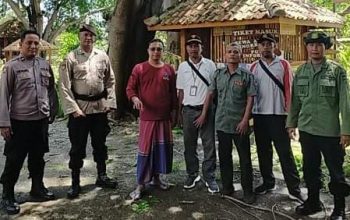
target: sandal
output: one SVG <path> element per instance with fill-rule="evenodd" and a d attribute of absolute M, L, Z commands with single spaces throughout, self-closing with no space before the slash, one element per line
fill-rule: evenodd
<path fill-rule="evenodd" d="M 160 180 L 156 182 L 155 182 L 153 179 L 150 183 L 151 186 L 158 187 L 160 189 L 164 190 L 168 190 L 170 188 L 169 184 L 166 183 Z"/>
<path fill-rule="evenodd" d="M 135 201 L 141 199 L 141 196 L 142 192 L 140 190 L 136 189 L 129 194 L 129 195 L 131 198 L 131 199 Z"/>

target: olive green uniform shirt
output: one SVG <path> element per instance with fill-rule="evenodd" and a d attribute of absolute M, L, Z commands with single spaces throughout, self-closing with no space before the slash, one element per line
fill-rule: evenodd
<path fill-rule="evenodd" d="M 105 52 L 94 48 L 90 54 L 85 52 L 79 48 L 77 49 L 69 53 L 66 59 L 61 64 L 59 69 L 60 75 L 60 92 L 64 111 L 66 115 L 76 112 L 79 108 L 86 114 L 103 113 L 106 107 L 116 109 L 115 79 L 109 58 Z M 103 98 L 96 101 L 87 101 L 75 99 L 72 90 L 72 86 L 75 92 L 80 95 L 94 96 L 100 94 L 106 89 L 107 91 L 107 99 Z"/>
<path fill-rule="evenodd" d="M 236 133 L 236 128 L 242 119 L 243 118 L 247 103 L 247 97 L 256 95 L 256 89 L 254 83 L 253 75 L 245 69 L 239 67 L 232 75 L 229 72 L 227 67 L 218 69 L 214 74 L 212 82 L 208 89 L 211 91 L 215 91 L 218 97 L 218 103 L 216 111 L 215 122 L 216 131 L 217 130 L 232 134 Z"/>
<path fill-rule="evenodd" d="M 322 64 L 320 70 L 315 72 L 312 64 L 308 62 L 300 66 L 297 71 L 293 85 L 292 98 L 290 111 L 287 120 L 287 127 L 298 128 L 302 131 L 315 135 L 331 137 L 338 137 L 341 135 L 350 135 L 350 109 L 349 80 L 346 71 L 338 64 L 332 61 L 325 59 Z"/>

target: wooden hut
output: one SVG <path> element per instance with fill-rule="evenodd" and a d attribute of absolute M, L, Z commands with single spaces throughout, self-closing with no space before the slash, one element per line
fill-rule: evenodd
<path fill-rule="evenodd" d="M 20 39 L 17 40 L 4 48 L 3 50 L 5 53 L 5 55 L 6 61 L 10 60 L 13 56 L 14 55 L 19 54 L 20 48 Z M 40 42 L 39 52 L 46 52 L 48 55 L 49 59 L 49 63 L 51 63 L 52 51 L 58 49 L 57 47 L 51 44 L 46 41 L 41 39 Z"/>
<path fill-rule="evenodd" d="M 302 0 L 204 0 L 188 0 L 179 3 L 166 11 L 158 17 L 154 17 L 144 20 L 150 31 L 176 31 L 180 33 L 180 54 L 183 59 L 186 55 L 185 48 L 185 41 L 188 36 L 192 34 L 197 34 L 202 38 L 204 49 L 203 54 L 218 63 L 224 62 L 225 45 L 229 42 L 237 41 L 243 46 L 243 62 L 250 63 L 259 58 L 256 39 L 261 33 L 273 33 L 279 40 L 278 47 L 283 53 L 284 58 L 296 65 L 307 58 L 305 48 L 303 45 L 303 34 L 311 29 L 321 28 L 325 28 L 335 36 L 334 32 L 335 28 L 340 28 L 344 21 L 343 17 L 329 10 L 315 6 Z"/>

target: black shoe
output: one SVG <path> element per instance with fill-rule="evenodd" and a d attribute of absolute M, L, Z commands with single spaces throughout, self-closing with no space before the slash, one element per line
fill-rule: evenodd
<path fill-rule="evenodd" d="M 73 199 L 78 197 L 80 193 L 81 189 L 80 185 L 72 185 L 72 187 L 68 190 L 67 194 L 67 198 L 69 199 Z"/>
<path fill-rule="evenodd" d="M 201 178 L 198 174 L 197 176 L 189 175 L 186 180 L 184 184 L 184 188 L 186 189 L 190 189 L 195 187 L 196 183 L 200 181 Z"/>
<path fill-rule="evenodd" d="M 245 203 L 249 204 L 253 204 L 256 200 L 256 195 L 252 192 L 246 192 L 248 193 L 244 193 L 243 200 Z"/>
<path fill-rule="evenodd" d="M 306 200 L 306 195 L 300 192 L 294 192 L 296 193 L 291 193 L 289 194 L 289 198 L 292 200 L 296 200 L 300 202 L 305 202 Z"/>
<path fill-rule="evenodd" d="M 234 195 L 235 191 L 234 187 L 230 188 L 232 189 L 227 189 L 223 188 L 221 191 L 221 195 L 224 196 L 228 196 L 232 197 Z"/>
<path fill-rule="evenodd" d="M 321 202 L 316 202 L 307 200 L 301 205 L 297 206 L 295 210 L 297 214 L 305 216 L 317 213 L 318 212 L 322 211 L 322 209 Z"/>
<path fill-rule="evenodd" d="M 33 190 L 33 188 L 30 192 L 30 196 L 36 200 L 41 201 L 45 201 L 54 200 L 55 198 L 54 194 L 47 189 L 48 188 L 42 187 L 39 189 Z"/>
<path fill-rule="evenodd" d="M 211 181 L 206 181 L 205 184 L 208 190 L 208 192 L 213 193 L 218 193 L 220 191 L 219 188 L 219 187 L 216 181 L 214 180 L 209 180 Z"/>
<path fill-rule="evenodd" d="M 330 217 L 330 220 L 345 220 L 346 218 L 345 212 L 344 208 L 343 210 L 340 210 L 334 209 Z"/>
<path fill-rule="evenodd" d="M 111 188 L 113 189 L 117 187 L 118 183 L 114 180 L 110 179 L 106 174 L 102 175 L 99 175 L 97 179 L 95 185 L 104 188 Z"/>
<path fill-rule="evenodd" d="M 14 215 L 19 213 L 20 211 L 20 207 L 18 203 L 13 199 L 5 199 L 3 198 L 1 202 L 1 208 L 9 215 Z"/>
<path fill-rule="evenodd" d="M 256 188 L 255 189 L 255 194 L 260 195 L 267 194 L 265 193 L 270 192 L 276 190 L 276 186 L 275 185 L 271 186 L 267 186 L 263 184 L 261 185 Z"/>

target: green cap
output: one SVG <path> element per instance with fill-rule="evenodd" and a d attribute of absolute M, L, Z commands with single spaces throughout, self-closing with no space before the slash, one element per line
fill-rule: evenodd
<path fill-rule="evenodd" d="M 80 27 L 79 32 L 87 31 L 91 33 L 95 36 L 96 36 L 96 31 L 95 27 L 91 26 L 93 25 L 86 24 L 82 24 Z"/>
<path fill-rule="evenodd" d="M 326 49 L 329 49 L 333 44 L 330 37 L 324 32 L 322 31 L 310 31 L 312 32 L 308 32 L 306 36 L 304 38 L 304 42 L 307 46 L 308 43 L 322 43 L 324 44 Z"/>

